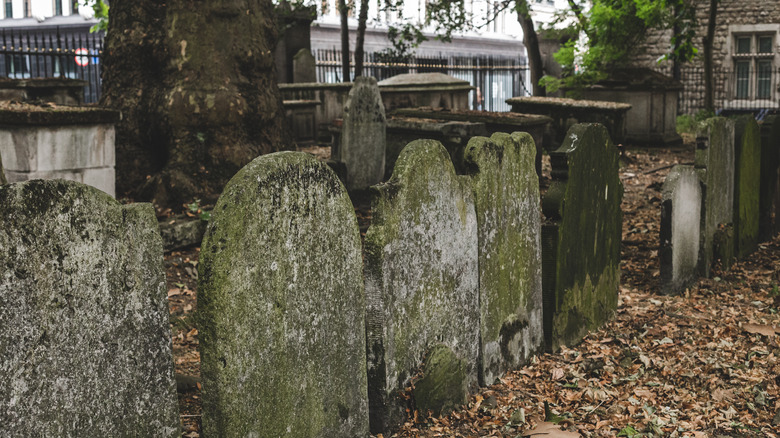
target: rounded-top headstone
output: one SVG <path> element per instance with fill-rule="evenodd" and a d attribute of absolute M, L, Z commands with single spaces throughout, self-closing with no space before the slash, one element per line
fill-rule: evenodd
<path fill-rule="evenodd" d="M 385 109 L 376 79 L 372 77 L 357 77 L 348 95 L 343 114 L 342 136 L 337 159 L 345 163 L 347 172 L 346 177 L 346 185 L 349 190 L 362 190 L 382 181 L 385 173 L 386 125 Z"/>
<path fill-rule="evenodd" d="M 261 156 L 239 171 L 228 183 L 214 209 L 201 251 L 198 306 L 203 388 L 203 432 L 209 436 L 365 437 L 368 433 L 368 407 L 366 383 L 364 297 L 360 237 L 353 206 L 342 184 L 330 168 L 305 153 L 284 152 Z"/>
<path fill-rule="evenodd" d="M 61 180 L 33 181 L 0 186 L 0 373 L 0 428 L 2 436 L 174 437 L 179 435 L 179 422 L 162 254 L 162 243 L 154 210 L 150 204 L 121 205 L 107 194 L 83 184 Z"/>

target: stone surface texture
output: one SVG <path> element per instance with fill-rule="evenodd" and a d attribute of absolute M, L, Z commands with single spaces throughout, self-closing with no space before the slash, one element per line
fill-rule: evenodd
<path fill-rule="evenodd" d="M 4 171 L 2 159 L 2 153 L 0 153 L 0 185 L 6 184 L 7 182 Z"/>
<path fill-rule="evenodd" d="M 534 164 L 536 152 L 533 140 L 529 134 L 517 132 L 512 134 L 496 133 L 489 138 L 475 137 L 470 140 L 465 152 L 466 167 L 471 169 L 478 226 L 481 347 L 480 384 L 487 387 L 507 371 L 520 367 L 543 346 L 542 318 L 541 248 L 540 235 L 541 231 L 539 185 Z"/>
<path fill-rule="evenodd" d="M 349 190 L 361 190 L 383 181 L 385 166 L 386 131 L 386 119 L 384 106 L 375 77 L 360 77 L 355 80 L 354 85 L 350 91 L 344 108 L 341 141 L 335 158 L 345 163 L 347 170 L 347 178 L 346 185 Z"/>
<path fill-rule="evenodd" d="M 227 185 L 213 211 L 200 256 L 198 317 L 203 381 L 203 434 L 213 436 L 365 437 L 368 433 L 368 408 L 366 382 L 364 298 L 360 237 L 353 206 L 341 182 L 327 166 L 305 153 L 283 152 L 258 157 L 235 175 Z"/>
<path fill-rule="evenodd" d="M 78 183 L 60 180 L 36 181 L 0 186 L 0 315 L 0 429 L 3 436 L 90 437 L 175 437 L 180 435 L 161 241 L 154 211 L 150 204 L 121 205 L 103 192 Z"/>
<path fill-rule="evenodd" d="M 551 154 L 552 180 L 542 204 L 546 221 L 542 228 L 543 279 L 545 344 L 547 349 L 554 351 L 562 346 L 575 344 L 590 330 L 596 329 L 611 317 L 616 309 L 619 284 L 622 223 L 621 203 L 623 190 L 618 173 L 619 154 L 602 124 L 577 124 L 568 131 L 562 146 Z"/>
<path fill-rule="evenodd" d="M 316 60 L 309 49 L 303 48 L 298 51 L 293 58 L 293 83 L 312 83 L 317 81 L 316 74 Z"/>
<path fill-rule="evenodd" d="M 780 222 L 780 218 L 775 214 L 780 205 L 777 198 L 780 193 L 780 115 L 770 115 L 765 118 L 761 128 L 761 175 L 759 209 L 759 240 L 764 241 L 770 240 L 775 233 Z"/>
<path fill-rule="evenodd" d="M 735 140 L 734 211 L 735 247 L 738 258 L 743 258 L 755 251 L 758 243 L 759 225 L 759 201 L 760 197 L 761 148 L 760 129 L 755 119 L 752 115 L 738 117 L 735 123 Z"/>
<path fill-rule="evenodd" d="M 113 124 L 101 124 L 87 125 L 74 125 L 32 126 L 7 126 L 0 130 L 0 152 L 4 159 L 6 175 L 10 182 L 17 182 L 35 179 L 55 179 L 60 178 L 80 182 L 97 188 L 113 196 L 115 195 L 115 132 Z"/>
<path fill-rule="evenodd" d="M 709 278 L 714 256 L 714 237 L 720 225 L 731 225 L 733 221 L 734 189 L 734 140 L 735 130 L 734 121 L 720 117 L 715 117 L 704 121 L 697 130 L 695 161 L 695 167 L 700 178 L 704 184 L 704 210 L 702 214 L 701 237 L 700 274 Z"/>
<path fill-rule="evenodd" d="M 442 404 L 451 406 L 465 397 L 465 389 L 473 389 L 477 383 L 479 340 L 478 261 L 477 222 L 471 185 L 468 176 L 457 176 L 445 148 L 438 141 L 418 140 L 411 143 L 401 152 L 390 180 L 373 188 L 373 220 L 366 234 L 364 251 L 366 284 L 369 392 L 372 433 L 384 433 L 398 426 L 405 417 L 406 401 L 399 398 L 399 391 L 408 386 L 426 356 L 432 354 L 433 348 L 447 348 L 465 367 L 465 380 L 459 391 L 447 400 L 439 399 Z"/>
<path fill-rule="evenodd" d="M 662 193 L 660 241 L 660 272 L 663 291 L 668 294 L 676 294 L 681 292 L 698 278 L 702 200 L 702 185 L 693 166 L 676 165 L 669 173 L 664 183 Z"/>

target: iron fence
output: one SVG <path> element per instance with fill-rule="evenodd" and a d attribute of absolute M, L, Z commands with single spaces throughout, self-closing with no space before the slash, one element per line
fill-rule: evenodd
<path fill-rule="evenodd" d="M 777 111 L 780 107 L 780 70 L 761 63 L 754 65 L 739 64 L 734 68 L 716 68 L 713 72 L 713 101 L 716 112 L 722 113 L 750 111 L 755 112 Z M 705 108 L 705 92 L 704 69 L 699 66 L 690 66 L 681 68 L 680 80 L 683 86 L 678 96 L 678 114 L 693 114 Z M 667 69 L 660 72 L 670 75 L 671 71 Z"/>
<path fill-rule="evenodd" d="M 374 52 L 365 54 L 364 70 L 366 76 L 373 76 L 379 81 L 402 73 L 423 73 L 440 72 L 469 82 L 475 89 L 469 93 L 470 109 L 482 109 L 492 111 L 508 111 L 511 107 L 504 101 L 510 97 L 530 95 L 528 79 L 528 68 L 519 56 L 514 57 L 434 55 L 411 56 L 404 58 L 393 58 L 381 52 Z M 315 52 L 318 81 L 328 83 L 342 82 L 341 50 L 336 49 L 319 50 Z M 350 53 L 351 81 L 354 77 L 354 53 Z"/>
<path fill-rule="evenodd" d="M 88 82 L 84 90 L 84 103 L 93 103 L 99 101 L 101 77 L 100 73 L 103 33 L 88 33 L 57 28 L 39 29 L 37 30 L 18 30 L 7 28 L 0 30 L 0 37 L 2 44 L 0 48 L 0 75 L 13 79 L 42 78 L 46 77 L 78 79 Z"/>

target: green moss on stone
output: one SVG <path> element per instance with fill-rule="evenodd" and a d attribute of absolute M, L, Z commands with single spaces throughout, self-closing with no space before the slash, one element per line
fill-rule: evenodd
<path fill-rule="evenodd" d="M 456 356 L 448 346 L 439 344 L 433 347 L 424 362 L 422 378 L 414 385 L 413 394 L 416 407 L 422 414 L 430 412 L 435 416 L 445 415 L 454 409 L 466 403 L 468 395 L 467 378 L 468 364 Z"/>
<path fill-rule="evenodd" d="M 743 258 L 755 251 L 758 241 L 761 155 L 760 128 L 751 114 L 737 118 L 735 129 L 735 161 L 734 220 L 736 251 L 739 257 Z"/>

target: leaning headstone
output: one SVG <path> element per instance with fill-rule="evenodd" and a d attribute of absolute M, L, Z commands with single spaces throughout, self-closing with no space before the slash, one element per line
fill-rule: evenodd
<path fill-rule="evenodd" d="M 602 124 L 578 124 L 570 128 L 561 147 L 550 154 L 552 169 L 552 181 L 542 205 L 546 221 L 542 228 L 543 284 L 544 306 L 544 331 L 547 350 L 555 351 L 562 346 L 577 343 L 590 330 L 597 329 L 612 316 L 617 306 L 620 270 L 620 249 L 622 229 L 622 213 L 620 207 L 623 191 L 618 172 L 618 152 Z"/>
<path fill-rule="evenodd" d="M 477 385 L 479 327 L 477 224 L 470 178 L 456 175 L 447 151 L 437 140 L 418 140 L 411 143 L 401 152 L 389 182 L 373 187 L 373 220 L 365 238 L 365 260 L 370 418 L 372 433 L 386 433 L 403 422 L 407 405 L 399 393 L 410 385 L 418 369 L 425 369 L 425 375 L 416 383 L 413 395 L 421 412 L 433 411 L 437 415 L 466 402 L 468 391 Z"/>
<path fill-rule="evenodd" d="M 540 350 L 543 342 L 542 319 L 542 302 L 539 185 L 534 163 L 536 151 L 532 137 L 526 133 L 517 132 L 513 134 L 496 133 L 489 138 L 475 137 L 470 140 L 465 151 L 466 168 L 471 169 L 478 225 L 481 346 L 480 384 L 487 387 L 508 370 L 517 368 L 527 362 L 531 356 Z"/>
<path fill-rule="evenodd" d="M 751 114 L 737 118 L 735 125 L 735 168 L 734 213 L 735 247 L 739 258 L 744 258 L 756 250 L 758 242 L 759 220 L 759 212 L 761 157 L 761 148 L 760 129 L 755 119 Z"/>
<path fill-rule="evenodd" d="M 368 407 L 366 383 L 364 296 L 360 238 L 354 208 L 342 184 L 328 167 L 305 153 L 284 152 L 261 156 L 242 169 L 227 184 L 214 209 L 204 240 L 200 259 L 198 317 L 200 338 L 203 412 L 202 425 L 204 436 L 228 436 L 363 437 L 368 435 Z"/>
<path fill-rule="evenodd" d="M 104 436 L 179 437 L 179 417 L 174 376 L 165 279 L 162 263 L 162 244 L 154 211 L 150 204 L 122 205 L 103 192 L 76 182 L 60 180 L 32 181 L 0 186 L 0 363 L 0 428 L 3 436 Z"/>
<path fill-rule="evenodd" d="M 771 240 L 780 219 L 775 213 L 780 206 L 776 204 L 780 188 L 779 180 L 780 168 L 780 115 L 770 115 L 765 118 L 761 128 L 762 139 L 761 148 L 761 174 L 759 208 L 759 240 L 764 241 Z"/>
<path fill-rule="evenodd" d="M 383 180 L 385 164 L 386 132 L 386 116 L 376 79 L 372 77 L 358 77 L 350 91 L 343 112 L 343 124 L 341 138 L 341 143 L 338 148 L 336 159 L 345 163 L 347 174 L 346 186 L 350 190 L 362 190 Z"/>
<path fill-rule="evenodd" d="M 701 275 L 709 278 L 715 253 L 714 243 L 720 230 L 733 225 L 734 186 L 734 121 L 720 117 L 714 117 L 703 122 L 697 131 L 695 161 L 695 166 L 700 179 L 704 184 L 704 201 L 702 215 L 699 270 Z M 727 235 L 718 238 L 722 242 Z M 725 242 L 721 246 L 729 246 Z"/>
<path fill-rule="evenodd" d="M 678 165 L 671 170 L 664 183 L 662 193 L 660 240 L 660 273 L 663 292 L 667 294 L 676 294 L 682 291 L 691 284 L 698 276 L 702 198 L 702 184 L 693 166 L 686 166 Z"/>
<path fill-rule="evenodd" d="M 293 57 L 293 83 L 310 83 L 317 82 L 316 77 L 316 61 L 310 50 L 302 47 Z"/>

